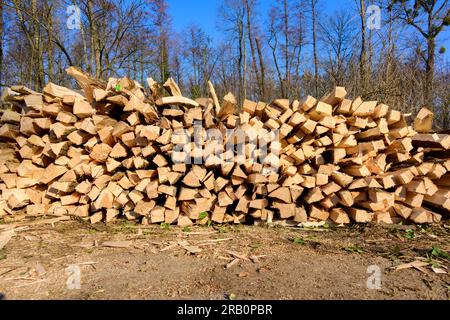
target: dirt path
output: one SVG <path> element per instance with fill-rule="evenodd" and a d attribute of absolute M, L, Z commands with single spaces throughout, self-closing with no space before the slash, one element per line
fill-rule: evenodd
<path fill-rule="evenodd" d="M 421 271 L 414 268 L 394 271 L 392 267 L 413 261 L 430 262 L 437 268 L 450 272 L 450 262 L 446 254 L 450 249 L 450 229 L 442 225 L 431 228 L 362 226 L 314 231 L 276 227 L 231 226 L 215 229 L 211 227 L 197 227 L 186 230 L 156 226 L 145 228 L 126 222 L 106 226 L 102 225 L 92 227 L 76 220 L 49 225 L 29 226 L 19 231 L 0 252 L 0 293 L 4 293 L 7 299 L 224 299 L 230 295 L 242 299 L 450 299 L 450 275 L 434 273 L 430 266 L 424 266 Z M 368 289 L 367 283 L 377 285 L 375 274 L 378 267 L 381 273 L 381 289 Z M 76 289 L 79 270 L 80 289 Z"/>

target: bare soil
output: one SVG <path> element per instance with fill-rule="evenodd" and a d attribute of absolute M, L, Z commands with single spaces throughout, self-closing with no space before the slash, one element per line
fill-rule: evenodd
<path fill-rule="evenodd" d="M 158 226 L 146 227 L 123 221 L 110 225 L 92 225 L 76 220 L 52 224 L 31 224 L 18 228 L 15 235 L 0 252 L 0 291 L 9 299 L 227 299 L 231 296 L 237 299 L 435 299 L 448 300 L 450 296 L 450 262 L 446 254 L 450 249 L 450 226 L 444 224 L 430 227 L 405 226 L 359 225 L 342 228 L 328 228 L 312 230 L 282 227 L 247 226 L 197 227 L 182 230 L 176 227 Z M 368 268 L 373 264 L 381 269 L 381 289 L 368 289 L 367 282 L 369 277 Z M 80 289 L 68 287 L 69 265 L 80 269 Z M 427 267 L 395 270 L 395 267 L 413 261 L 431 263 Z M 432 266 L 448 273 L 435 273 Z M 2 229 L 10 225 L 0 224 L 0 234 Z"/>

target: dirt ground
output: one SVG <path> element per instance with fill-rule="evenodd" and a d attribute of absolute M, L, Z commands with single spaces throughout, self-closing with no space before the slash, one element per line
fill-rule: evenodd
<path fill-rule="evenodd" d="M 328 227 L 314 230 L 284 227 L 250 226 L 195 227 L 182 229 L 163 225 L 146 227 L 123 221 L 110 225 L 90 225 L 81 221 L 71 220 L 52 224 L 16 223 L 15 234 L 0 252 L 0 292 L 8 299 L 385 299 L 450 299 L 450 262 L 448 254 L 450 247 L 450 228 L 448 221 L 433 227 L 361 225 L 342 228 Z M 395 270 L 397 266 L 416 261 L 415 267 Z M 15 225 L 1 223 L 0 232 L 10 229 Z M 377 290 L 376 271 L 380 270 L 380 286 Z"/>

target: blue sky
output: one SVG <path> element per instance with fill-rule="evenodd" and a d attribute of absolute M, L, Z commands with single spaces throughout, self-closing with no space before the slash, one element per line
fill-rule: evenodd
<path fill-rule="evenodd" d="M 217 26 L 216 22 L 219 7 L 223 0 L 168 0 L 169 8 L 169 12 L 172 17 L 172 23 L 175 31 L 182 32 L 189 24 L 196 23 L 204 29 L 208 35 L 212 37 L 215 42 L 222 40 L 222 36 L 221 32 L 217 30 Z M 320 12 L 329 13 L 342 9 L 350 9 L 354 10 L 355 6 L 354 0 L 321 0 L 319 7 Z M 450 28 L 447 28 L 439 38 L 438 46 L 446 46 L 446 60 L 450 60 Z M 259 11 L 264 20 L 269 9 L 276 0 L 259 0 Z"/>
<path fill-rule="evenodd" d="M 195 23 L 199 25 L 215 40 L 219 40 L 221 37 L 221 32 L 217 30 L 216 22 L 218 10 L 223 0 L 168 0 L 169 8 L 169 12 L 173 20 L 173 25 L 176 31 L 180 32 L 190 24 Z M 336 9 L 348 6 L 349 5 L 353 5 L 353 0 L 321 0 L 320 9 L 325 9 L 330 12 L 334 11 Z M 275 0 L 258 0 L 259 5 L 258 12 L 265 18 L 272 4 L 275 3 Z"/>

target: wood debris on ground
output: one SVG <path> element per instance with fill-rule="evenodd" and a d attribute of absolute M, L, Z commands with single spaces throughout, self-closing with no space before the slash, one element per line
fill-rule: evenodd
<path fill-rule="evenodd" d="M 261 262 L 260 258 L 261 259 L 267 258 L 267 255 L 250 255 L 233 251 L 227 249 L 226 253 L 230 256 L 228 257 L 219 257 L 225 260 L 228 260 L 228 262 L 225 266 L 226 269 L 232 268 L 232 267 L 237 265 L 241 262 L 251 262 L 255 264 L 260 264 Z"/>
<path fill-rule="evenodd" d="M 8 230 L 0 231 L 0 250 L 4 248 L 6 245 L 12 238 L 15 234 L 15 230 L 13 229 Z"/>
<path fill-rule="evenodd" d="M 246 100 L 240 106 L 230 92 L 220 103 L 210 83 L 211 98 L 187 99 L 172 79 L 162 86 L 168 92 L 148 91 L 138 83 L 127 78 L 110 79 L 105 84 L 71 67 L 68 73 L 76 79 L 83 91 L 68 89 L 49 82 L 40 94 L 21 86 L 12 86 L 4 96 L 4 103 L 7 107 L 0 115 L 0 217 L 15 219 L 46 216 L 76 216 L 92 223 L 113 221 L 121 217 L 147 224 L 176 224 L 184 228 L 194 224 L 259 222 L 278 223 L 286 226 L 329 221 L 339 224 L 377 222 L 392 224 L 407 220 L 418 224 L 439 222 L 450 209 L 450 135 L 431 133 L 433 114 L 424 108 L 412 122 L 406 115 L 378 101 L 349 100 L 345 89 L 339 86 L 320 99 L 309 96 L 300 100 L 277 99 L 269 103 Z M 232 149 L 223 148 L 229 143 L 239 139 L 237 132 L 245 132 L 245 142 Z M 218 133 L 218 137 L 208 136 L 212 132 Z M 246 143 L 255 140 L 259 143 Z"/>

